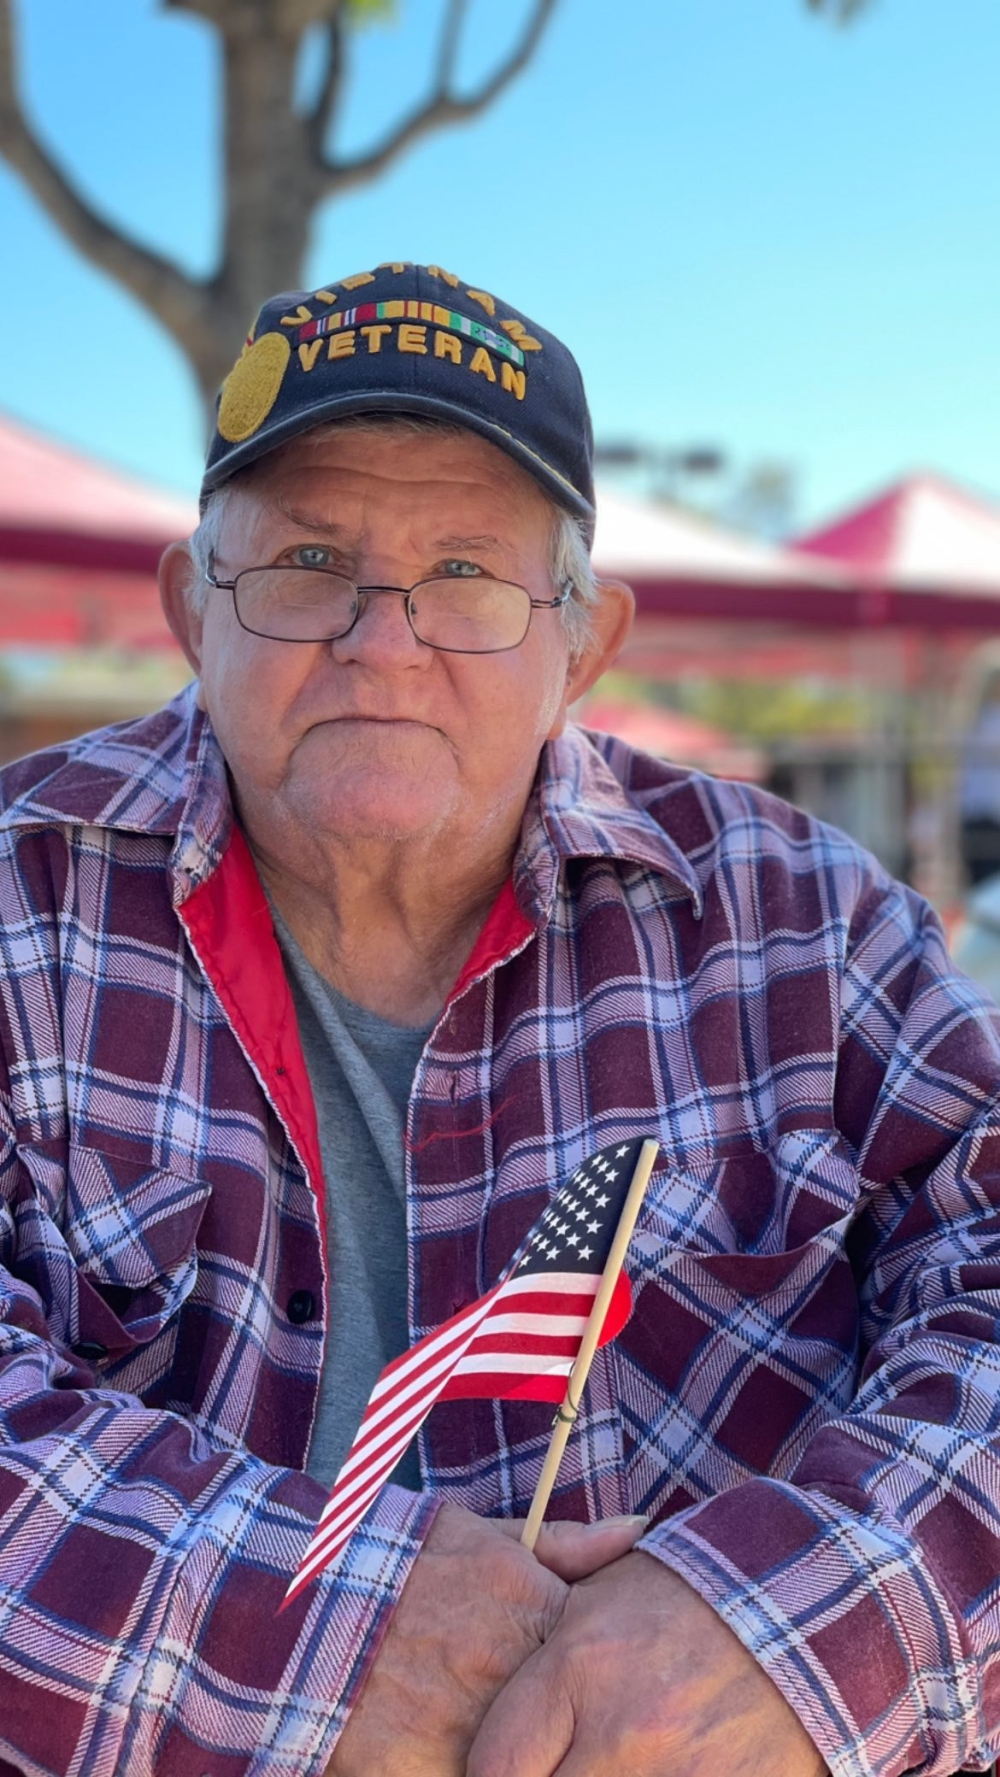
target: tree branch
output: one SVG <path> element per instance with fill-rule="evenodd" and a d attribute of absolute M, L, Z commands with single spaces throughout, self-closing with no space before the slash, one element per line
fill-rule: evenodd
<path fill-rule="evenodd" d="M 326 27 L 325 64 L 323 76 L 316 99 L 307 119 L 308 133 L 317 165 L 323 166 L 325 149 L 331 124 L 339 108 L 346 72 L 345 38 L 342 5 L 339 1 Z"/>
<path fill-rule="evenodd" d="M 374 148 L 350 160 L 324 162 L 325 194 L 340 193 L 373 180 L 418 140 L 435 130 L 468 121 L 483 112 L 505 90 L 529 64 L 558 1 L 536 0 L 529 22 L 512 52 L 476 90 L 462 97 L 452 94 L 450 82 L 466 0 L 450 0 L 442 33 L 434 89 L 430 98 L 413 109 Z"/>
<path fill-rule="evenodd" d="M 89 261 L 118 281 L 145 303 L 177 338 L 181 323 L 189 324 L 200 309 L 204 286 L 188 277 L 174 262 L 144 247 L 103 218 L 88 201 L 38 139 L 25 116 L 18 89 L 16 48 L 11 0 L 0 0 L 0 154 L 21 178 L 53 221 Z"/>
<path fill-rule="evenodd" d="M 212 24 L 218 24 L 221 15 L 225 10 L 225 0 L 161 0 L 165 9 L 188 12 Z"/>
<path fill-rule="evenodd" d="M 806 0 L 808 9 L 818 13 L 832 15 L 837 24 L 847 24 L 868 5 L 869 0 Z"/>
<path fill-rule="evenodd" d="M 436 88 L 438 94 L 448 93 L 451 89 L 458 49 L 467 9 L 467 0 L 449 0 L 439 48 Z"/>

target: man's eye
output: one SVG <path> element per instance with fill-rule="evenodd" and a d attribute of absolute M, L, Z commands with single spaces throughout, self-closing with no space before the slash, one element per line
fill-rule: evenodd
<path fill-rule="evenodd" d="M 439 572 L 446 577 L 471 577 L 480 575 L 482 571 L 477 564 L 462 558 L 450 558 L 441 563 Z"/>
<path fill-rule="evenodd" d="M 296 550 L 294 558 L 297 565 L 309 568 L 326 568 L 330 566 L 330 552 L 327 548 L 320 546 L 303 546 Z"/>

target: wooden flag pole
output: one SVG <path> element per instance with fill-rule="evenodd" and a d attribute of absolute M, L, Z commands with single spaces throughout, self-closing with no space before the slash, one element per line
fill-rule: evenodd
<path fill-rule="evenodd" d="M 641 1148 L 605 1267 L 578 1353 L 569 1376 L 565 1395 L 556 1417 L 547 1453 L 521 1537 L 521 1543 L 530 1550 L 534 1549 L 569 1436 L 578 1415 L 580 1402 L 614 1290 L 649 1182 L 659 1147 L 657 1140 L 647 1139 Z"/>

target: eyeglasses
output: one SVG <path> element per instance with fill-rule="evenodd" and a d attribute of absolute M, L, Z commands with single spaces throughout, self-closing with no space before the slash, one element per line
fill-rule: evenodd
<path fill-rule="evenodd" d="M 489 654 L 518 648 L 527 636 L 533 610 L 563 607 L 573 592 L 569 581 L 554 600 L 534 600 L 523 586 L 487 577 L 439 577 L 422 580 L 409 589 L 377 585 L 362 586 L 328 571 L 292 565 L 241 570 L 232 581 L 218 581 L 211 563 L 205 577 L 213 588 L 232 591 L 237 619 L 246 631 L 267 639 L 301 643 L 332 641 L 347 635 L 356 624 L 372 594 L 391 594 L 403 597 L 409 627 L 417 640 L 436 650 L 467 654 Z"/>

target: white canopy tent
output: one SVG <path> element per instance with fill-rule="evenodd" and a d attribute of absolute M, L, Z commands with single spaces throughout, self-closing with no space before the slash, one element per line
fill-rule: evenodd
<path fill-rule="evenodd" d="M 679 610 L 688 602 L 694 614 L 703 615 L 707 588 L 730 588 L 740 594 L 747 615 L 766 616 L 769 590 L 780 591 L 782 608 L 789 588 L 822 590 L 842 596 L 850 590 L 841 573 L 818 562 L 794 556 L 787 550 L 723 528 L 720 524 L 683 508 L 639 503 L 599 485 L 597 492 L 597 519 L 593 558 L 598 573 L 628 578 L 637 588 L 649 588 L 652 603 L 662 607 L 673 590 L 673 608 Z M 685 599 L 684 588 L 690 588 L 690 599 Z"/>

